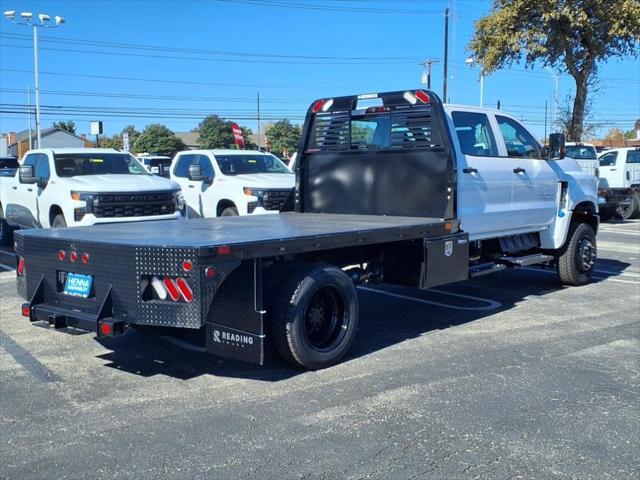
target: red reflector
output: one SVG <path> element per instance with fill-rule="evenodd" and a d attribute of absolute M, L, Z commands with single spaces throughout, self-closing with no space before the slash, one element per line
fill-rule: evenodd
<path fill-rule="evenodd" d="M 424 103 L 429 103 L 430 99 L 430 98 L 428 95 L 428 94 L 421 90 L 417 90 L 415 93 L 415 95 L 418 99 Z"/>
<path fill-rule="evenodd" d="M 312 111 L 313 113 L 317 113 L 321 109 L 325 102 L 324 100 L 317 100 L 312 107 Z"/>
<path fill-rule="evenodd" d="M 180 294 L 176 285 L 172 279 L 168 278 L 163 278 L 163 282 L 167 291 L 169 295 L 173 301 L 177 301 L 179 299 L 180 295 Z"/>
<path fill-rule="evenodd" d="M 20 257 L 18 262 L 17 271 L 18 275 L 22 275 L 24 274 L 25 264 L 24 258 Z"/>
<path fill-rule="evenodd" d="M 185 260 L 182 265 L 183 270 L 187 272 L 191 271 L 193 266 L 191 261 L 189 260 Z"/>
<path fill-rule="evenodd" d="M 22 309 L 22 315 L 26 317 L 30 317 L 31 315 L 31 310 L 30 306 L 26 305 L 23 305 L 21 311 Z"/>
<path fill-rule="evenodd" d="M 176 281 L 178 287 L 185 301 L 190 302 L 193 300 L 193 293 L 187 282 L 182 278 L 177 278 Z"/>
<path fill-rule="evenodd" d="M 83 264 L 88 264 L 89 262 L 89 258 L 90 258 L 88 253 L 83 253 L 81 259 L 81 260 Z"/>
<path fill-rule="evenodd" d="M 207 278 L 213 278 L 216 274 L 217 273 L 215 269 L 212 267 L 207 267 L 205 270 L 205 274 Z"/>
<path fill-rule="evenodd" d="M 113 333 L 113 329 L 111 324 L 109 323 L 104 322 L 100 322 L 100 330 L 101 334 L 106 335 L 112 335 Z"/>
<path fill-rule="evenodd" d="M 76 251 L 72 251 L 70 254 L 70 258 L 71 262 L 73 262 L 77 261 L 78 257 L 78 255 Z"/>
<path fill-rule="evenodd" d="M 64 261 L 66 257 L 66 254 L 64 250 L 60 250 L 57 255 L 57 257 L 60 261 Z"/>
<path fill-rule="evenodd" d="M 229 246 L 219 246 L 217 250 L 218 255 L 225 255 L 230 254 L 231 250 Z"/>

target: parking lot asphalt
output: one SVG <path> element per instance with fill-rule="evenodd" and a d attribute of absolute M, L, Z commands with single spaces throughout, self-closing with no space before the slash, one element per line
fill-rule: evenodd
<path fill-rule="evenodd" d="M 592 285 L 563 289 L 553 271 L 531 268 L 501 273 L 429 291 L 387 286 L 360 289 L 361 317 L 358 338 L 344 363 L 322 371 L 302 372 L 275 360 L 262 367 L 221 359 L 188 348 L 175 338 L 134 331 L 120 338 L 97 341 L 91 334 L 71 335 L 36 327 L 21 317 L 12 271 L 0 274 L 0 478 L 17 479 L 242 479 L 503 479 L 638 479 L 640 464 L 640 221 L 605 223 L 599 234 L 599 260 Z"/>

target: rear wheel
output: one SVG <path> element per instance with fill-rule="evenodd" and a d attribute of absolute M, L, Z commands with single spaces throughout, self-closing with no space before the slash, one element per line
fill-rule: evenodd
<path fill-rule="evenodd" d="M 623 220 L 627 220 L 636 217 L 637 213 L 640 208 L 639 201 L 638 197 L 634 194 L 635 195 L 631 195 L 629 204 L 624 206 L 620 206 L 618 210 L 619 215 Z"/>
<path fill-rule="evenodd" d="M 221 212 L 221 216 L 237 216 L 239 215 L 238 210 L 236 207 L 227 207 Z"/>
<path fill-rule="evenodd" d="M 54 218 L 51 224 L 52 229 L 53 228 L 66 228 L 67 226 L 64 216 L 61 214 L 57 214 Z"/>
<path fill-rule="evenodd" d="M 556 258 L 557 270 L 558 275 L 562 283 L 566 285 L 579 286 L 589 283 L 597 258 L 597 249 L 596 236 L 592 227 L 584 223 L 575 223 L 571 225 L 565 245 L 560 250 Z"/>
<path fill-rule="evenodd" d="M 630 218 L 635 219 L 640 218 L 640 192 L 636 192 L 632 195 L 635 200 L 635 211 L 631 214 Z"/>
<path fill-rule="evenodd" d="M 281 356 L 287 361 L 295 365 L 314 370 L 324 368 L 338 363 L 350 347 L 356 333 L 358 314 L 358 304 L 355 286 L 349 277 L 341 270 L 333 266 L 323 264 L 302 267 L 290 273 L 278 289 L 273 302 L 272 329 L 275 346 Z"/>

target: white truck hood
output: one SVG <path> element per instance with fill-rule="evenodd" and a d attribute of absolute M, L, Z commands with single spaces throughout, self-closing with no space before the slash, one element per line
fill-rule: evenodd
<path fill-rule="evenodd" d="M 259 173 L 261 174 L 242 174 L 225 177 L 226 182 L 233 181 L 236 183 L 242 183 L 242 186 L 250 187 L 258 189 L 292 189 L 295 185 L 295 175 L 290 174 Z"/>
<path fill-rule="evenodd" d="M 64 179 L 72 190 L 100 193 L 125 192 L 137 192 L 167 190 L 180 190 L 179 185 L 173 181 L 153 175 L 139 175 L 106 174 L 102 175 L 94 175 L 78 176 Z"/>

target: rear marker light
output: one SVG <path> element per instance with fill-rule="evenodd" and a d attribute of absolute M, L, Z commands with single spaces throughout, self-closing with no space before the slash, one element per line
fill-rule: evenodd
<path fill-rule="evenodd" d="M 327 112 L 332 106 L 334 102 L 334 100 L 332 99 L 327 100 L 322 107 L 322 111 L 325 112 Z"/>
<path fill-rule="evenodd" d="M 317 113 L 322 108 L 325 103 L 325 101 L 323 100 L 317 100 L 312 107 L 312 111 L 313 113 Z"/>
<path fill-rule="evenodd" d="M 77 261 L 78 257 L 78 255 L 76 251 L 72 251 L 70 254 L 70 258 L 71 262 L 73 262 Z"/>
<path fill-rule="evenodd" d="M 81 259 L 82 263 L 86 265 L 87 264 L 89 263 L 89 258 L 90 258 L 88 253 L 83 253 Z"/>
<path fill-rule="evenodd" d="M 185 279 L 181 278 L 177 278 L 176 283 L 183 297 L 186 302 L 191 302 L 193 299 L 193 293 L 191 289 Z"/>
<path fill-rule="evenodd" d="M 22 313 L 23 316 L 27 317 L 31 317 L 31 309 L 29 305 L 23 305 L 21 309 Z"/>
<path fill-rule="evenodd" d="M 408 91 L 403 94 L 403 98 L 409 103 L 412 105 L 414 105 L 417 103 L 417 99 L 415 95 Z"/>
<path fill-rule="evenodd" d="M 212 267 L 207 267 L 205 270 L 205 274 L 207 278 L 213 278 L 216 274 L 217 273 L 215 269 Z"/>
<path fill-rule="evenodd" d="M 63 261 L 65 260 L 66 256 L 66 254 L 64 250 L 60 250 L 57 255 L 58 260 Z"/>
<path fill-rule="evenodd" d="M 164 287 L 162 282 L 158 277 L 154 276 L 151 280 L 151 284 L 155 292 L 160 300 L 165 300 L 167 297 L 167 293 Z"/>
<path fill-rule="evenodd" d="M 187 272 L 191 271 L 193 266 L 191 261 L 189 260 L 185 260 L 182 264 L 182 266 L 183 270 Z"/>
<path fill-rule="evenodd" d="M 415 95 L 420 101 L 424 103 L 428 103 L 430 102 L 430 98 L 428 94 L 421 90 L 417 90 L 415 93 Z"/>
<path fill-rule="evenodd" d="M 18 262 L 17 271 L 18 275 L 22 276 L 24 274 L 25 268 L 25 262 L 23 257 L 20 257 Z"/>
<path fill-rule="evenodd" d="M 100 333 L 104 335 L 112 335 L 113 333 L 113 329 L 111 324 L 109 323 L 100 322 Z"/>
<path fill-rule="evenodd" d="M 229 246 L 219 246 L 217 250 L 218 255 L 225 255 L 230 254 L 231 250 Z"/>
<path fill-rule="evenodd" d="M 176 285 L 172 279 L 168 278 L 164 278 L 163 281 L 165 287 L 167 292 L 173 301 L 177 301 L 180 297 L 180 293 Z"/>

